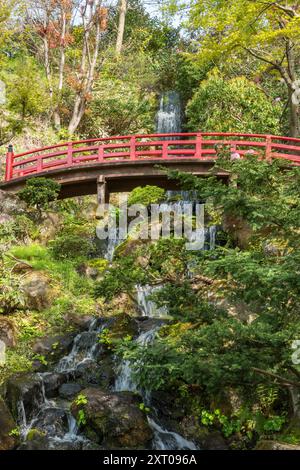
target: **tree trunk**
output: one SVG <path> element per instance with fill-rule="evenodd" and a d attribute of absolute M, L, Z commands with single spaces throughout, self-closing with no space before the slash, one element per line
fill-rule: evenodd
<path fill-rule="evenodd" d="M 62 11 L 62 24 L 60 52 L 59 71 L 58 94 L 58 100 L 61 100 L 62 96 L 62 92 L 64 83 L 65 57 L 65 50 L 66 44 L 65 44 L 67 28 L 67 16 L 66 11 Z M 61 129 L 61 120 L 60 113 L 59 104 L 58 102 L 54 111 L 54 124 L 57 129 Z"/>
<path fill-rule="evenodd" d="M 299 421 L 300 417 L 300 399 L 299 388 L 293 387 L 291 386 L 287 389 L 289 389 L 293 418 L 297 418 Z"/>
<path fill-rule="evenodd" d="M 79 95 L 76 96 L 74 105 L 73 112 L 70 122 L 69 121 L 68 131 L 70 135 L 73 135 L 77 129 L 85 112 L 86 103 L 84 98 Z"/>
<path fill-rule="evenodd" d="M 121 54 L 123 43 L 125 27 L 126 14 L 127 8 L 127 0 L 120 0 L 119 13 L 119 22 L 117 39 L 116 46 L 116 52 L 118 55 Z"/>

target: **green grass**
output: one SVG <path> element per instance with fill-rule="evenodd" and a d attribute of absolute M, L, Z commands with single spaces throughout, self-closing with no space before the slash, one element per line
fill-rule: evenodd
<path fill-rule="evenodd" d="M 17 246 L 12 248 L 10 252 L 13 256 L 23 261 L 27 262 L 32 266 L 34 270 L 40 271 L 44 271 L 50 275 L 53 280 L 58 282 L 65 289 L 75 294 L 76 296 L 81 295 L 92 295 L 93 281 L 83 276 L 80 276 L 76 269 L 76 265 L 78 264 L 78 260 L 75 262 L 68 260 L 54 260 L 46 247 L 37 244 L 33 244 L 28 246 Z"/>
<path fill-rule="evenodd" d="M 93 287 L 94 281 L 79 274 L 76 269 L 80 261 L 62 260 L 56 260 L 52 258 L 50 251 L 47 247 L 37 244 L 33 244 L 26 246 L 15 246 L 7 253 L 31 265 L 34 271 L 42 271 L 48 276 L 55 291 L 56 296 L 51 306 L 40 312 L 27 310 L 23 311 L 18 311 L 10 317 L 15 324 L 18 334 L 17 347 L 8 349 L 6 365 L 0 368 L 0 385 L 12 374 L 20 372 L 30 371 L 34 354 L 32 350 L 32 345 L 37 339 L 46 335 L 63 334 L 75 328 L 66 319 L 66 314 L 87 315 L 94 315 L 96 311 L 95 301 L 93 297 Z M 9 271 L 16 264 L 16 260 L 7 256 L 6 267 Z M 81 261 L 88 263 L 87 259 Z"/>

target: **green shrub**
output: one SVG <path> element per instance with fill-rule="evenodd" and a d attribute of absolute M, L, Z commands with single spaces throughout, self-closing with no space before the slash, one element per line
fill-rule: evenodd
<path fill-rule="evenodd" d="M 92 241 L 84 237 L 77 234 L 63 233 L 50 243 L 50 249 L 54 258 L 58 260 L 67 259 L 85 258 L 94 252 L 94 247 Z"/>
<path fill-rule="evenodd" d="M 272 102 L 257 85 L 242 76 L 233 78 L 228 80 L 220 74 L 214 72 L 209 75 L 208 79 L 202 82 L 187 106 L 186 112 L 188 121 L 187 125 L 190 131 L 196 131 L 200 130 L 206 132 L 237 132 L 278 134 L 280 126 L 280 122 L 281 108 L 280 104 Z"/>
<path fill-rule="evenodd" d="M 156 186 L 148 185 L 144 187 L 138 187 L 133 190 L 130 195 L 128 201 L 129 206 L 136 204 L 140 204 L 145 206 L 149 206 L 151 204 L 155 204 L 160 202 L 164 198 L 165 192 L 163 189 Z"/>
<path fill-rule="evenodd" d="M 27 180 L 26 185 L 23 189 L 19 191 L 18 195 L 20 199 L 26 202 L 29 206 L 37 208 L 39 210 L 48 208 L 49 204 L 57 199 L 60 189 L 60 184 L 51 179 L 42 177 L 34 177 Z"/>

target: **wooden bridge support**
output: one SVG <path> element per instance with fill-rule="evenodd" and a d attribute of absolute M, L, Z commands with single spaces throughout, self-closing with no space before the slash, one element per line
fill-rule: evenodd
<path fill-rule="evenodd" d="M 102 175 L 97 178 L 97 196 L 98 204 L 108 204 L 109 202 L 109 194 L 106 178 Z"/>

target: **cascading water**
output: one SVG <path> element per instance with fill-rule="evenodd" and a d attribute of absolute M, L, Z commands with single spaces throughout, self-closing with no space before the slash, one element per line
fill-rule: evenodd
<path fill-rule="evenodd" d="M 180 133 L 181 131 L 181 104 L 179 94 L 175 91 L 163 92 L 160 98 L 160 106 L 159 110 L 157 114 L 157 134 Z"/>
<path fill-rule="evenodd" d="M 89 329 L 77 335 L 74 340 L 72 349 L 69 354 L 61 359 L 53 372 L 35 373 L 35 379 L 39 386 L 36 391 L 32 399 L 33 404 L 32 409 L 34 410 L 32 415 L 26 411 L 22 397 L 20 399 L 17 406 L 18 418 L 17 420 L 20 430 L 21 437 L 24 444 L 30 431 L 37 429 L 42 433 L 47 434 L 47 448 L 52 449 L 68 450 L 89 449 L 91 442 L 80 434 L 77 422 L 70 412 L 70 403 L 60 398 L 46 399 L 45 384 L 51 376 L 56 376 L 64 377 L 66 383 L 81 375 L 84 368 L 92 363 L 96 363 L 101 347 L 98 340 L 99 335 L 106 325 L 101 319 L 95 318 L 90 324 Z"/>

